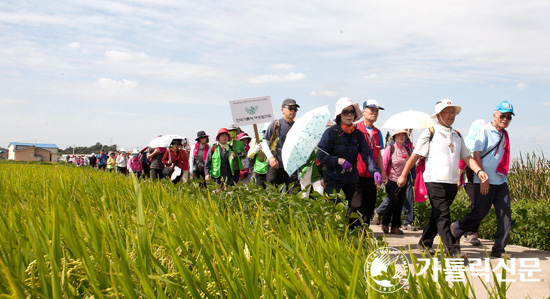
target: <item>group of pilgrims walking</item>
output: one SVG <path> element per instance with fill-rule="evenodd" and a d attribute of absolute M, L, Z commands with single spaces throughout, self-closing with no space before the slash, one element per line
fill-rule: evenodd
<path fill-rule="evenodd" d="M 432 117 L 437 123 L 422 132 L 415 147 L 409 138 L 412 128 L 396 128 L 384 138 L 382 132 L 374 125 L 382 108 L 374 98 L 364 101 L 361 106 L 348 98 L 341 98 L 336 102 L 334 122 L 329 122 L 317 146 L 307 162 L 291 175 L 283 168 L 282 149 L 300 107 L 294 99 L 286 98 L 281 105 L 282 118 L 274 120 L 262 129 L 257 141 L 233 125 L 218 130 L 213 145 L 208 144 L 210 136 L 203 131 L 198 131 L 194 146 L 190 146 L 187 138 L 173 139 L 169 147 L 150 148 L 141 153 L 134 151 L 129 159 L 139 160 L 141 167 L 133 167 L 131 171 L 155 179 L 168 177 L 175 183 L 186 182 L 190 179 L 200 180 L 202 188 L 211 180 L 225 189 L 238 183 L 249 184 L 254 183 L 264 188 L 269 184 L 285 185 L 284 192 L 293 193 L 301 192 L 304 198 L 312 192 L 332 194 L 343 192 L 348 207 L 347 216 L 349 229 L 380 224 L 384 233 L 402 235 L 404 230 L 418 230 L 413 224 L 415 196 L 420 182 L 425 189 L 431 205 L 431 212 L 418 243 L 419 249 L 434 255 L 434 238 L 439 235 L 445 252 L 453 257 L 462 257 L 459 240 L 464 234 L 471 245 L 480 245 L 477 235 L 477 228 L 493 204 L 497 210 L 497 232 L 491 254 L 495 257 L 505 257 L 505 250 L 511 225 L 510 197 L 506 179 L 508 170 L 510 145 L 506 130 L 514 114 L 512 104 L 503 100 L 493 112 L 493 121 L 477 128 L 469 149 L 460 133 L 451 127 L 462 108 L 448 99 L 437 101 Z M 469 214 L 456 223 L 451 223 L 450 208 L 461 185 L 466 187 L 471 203 Z M 386 197 L 380 206 L 376 207 L 377 189 L 382 186 L 386 189 Z M 98 168 L 105 168 L 110 158 L 102 151 L 97 158 Z M 337 197 L 333 202 L 337 204 L 343 200 Z M 465 179 L 464 173 L 471 174 Z"/>

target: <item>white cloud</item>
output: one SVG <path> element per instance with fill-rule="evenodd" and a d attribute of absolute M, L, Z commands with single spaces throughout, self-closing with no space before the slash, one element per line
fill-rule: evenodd
<path fill-rule="evenodd" d="M 68 47 L 71 49 L 78 49 L 80 47 L 78 42 L 72 42 L 68 44 Z"/>
<path fill-rule="evenodd" d="M 315 90 L 310 93 L 312 96 L 316 96 L 331 97 L 336 97 L 341 93 L 339 92 L 334 90 L 330 90 L 326 89 L 328 90 Z"/>
<path fill-rule="evenodd" d="M 521 90 L 527 88 L 528 86 L 527 84 L 523 83 L 518 83 L 517 85 L 516 83 L 516 88 Z"/>
<path fill-rule="evenodd" d="M 101 78 L 96 81 L 96 85 L 97 84 L 103 88 L 117 88 L 121 87 L 132 88 L 137 86 L 138 85 L 136 81 L 132 81 L 124 79 L 122 81 L 118 81 L 108 78 Z"/>
<path fill-rule="evenodd" d="M 543 102 L 542 105 L 546 106 L 550 106 L 550 102 Z"/>
<path fill-rule="evenodd" d="M 378 77 L 378 75 L 374 73 L 372 73 L 363 77 L 366 79 L 374 79 Z"/>
<path fill-rule="evenodd" d="M 114 61 L 130 61 L 143 60 L 148 58 L 149 57 L 147 54 L 143 53 L 138 53 L 134 52 L 126 51 L 108 50 L 110 51 L 105 51 L 105 55 L 109 60 Z"/>
<path fill-rule="evenodd" d="M 307 77 L 302 73 L 289 73 L 287 74 L 280 75 L 276 74 L 272 74 L 262 75 L 250 78 L 247 80 L 251 83 L 258 84 L 272 82 L 278 82 L 295 81 L 304 79 Z"/>
<path fill-rule="evenodd" d="M 285 70 L 291 70 L 295 69 L 295 66 L 293 64 L 287 63 L 279 63 L 279 64 L 272 65 L 274 69 Z"/>

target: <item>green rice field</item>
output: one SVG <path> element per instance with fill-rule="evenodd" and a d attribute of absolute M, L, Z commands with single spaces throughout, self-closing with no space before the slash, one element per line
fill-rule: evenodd
<path fill-rule="evenodd" d="M 201 191 L 197 183 L 173 185 L 169 181 L 151 182 L 120 175 L 62 164 L 5 163 L 0 163 L 0 289 L 1 298 L 291 298 L 470 298 L 480 291 L 496 298 L 505 298 L 505 288 L 499 286 L 473 291 L 469 282 L 445 284 L 434 282 L 429 272 L 425 277 L 410 276 L 405 288 L 395 293 L 381 294 L 369 287 L 364 269 L 366 259 L 373 250 L 386 245 L 383 239 L 370 237 L 365 230 L 346 231 L 345 205 L 335 205 L 323 197 L 315 199 L 301 199 L 299 195 L 281 195 L 273 186 L 266 190 L 253 186 L 248 190 L 242 185 L 226 191 L 216 191 L 214 184 Z M 415 268 L 415 257 L 409 256 Z"/>

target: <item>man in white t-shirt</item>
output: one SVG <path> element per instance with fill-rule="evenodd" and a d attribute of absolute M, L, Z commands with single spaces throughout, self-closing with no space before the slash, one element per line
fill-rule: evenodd
<path fill-rule="evenodd" d="M 458 241 L 453 236 L 450 229 L 451 222 L 450 207 L 458 191 L 457 183 L 459 179 L 458 170 L 459 162 L 461 158 L 476 173 L 483 182 L 489 178 L 470 155 L 461 135 L 451 127 L 455 120 L 456 115 L 460 113 L 461 107 L 454 105 L 452 100 L 444 99 L 436 103 L 433 118 L 437 118 L 438 122 L 433 127 L 433 136 L 431 130 L 425 130 L 420 136 L 416 146 L 401 175 L 398 180 L 398 187 L 406 186 L 407 175 L 420 157 L 425 159 L 425 169 L 423 176 L 432 208 L 431 213 L 419 242 L 419 247 L 430 253 L 434 255 L 433 242 L 438 233 L 442 242 L 451 257 L 461 257 L 458 252 L 460 248 Z"/>

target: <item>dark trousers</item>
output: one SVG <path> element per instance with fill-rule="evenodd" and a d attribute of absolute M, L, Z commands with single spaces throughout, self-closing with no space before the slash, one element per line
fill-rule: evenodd
<path fill-rule="evenodd" d="M 235 170 L 234 169 L 234 173 L 232 179 L 234 184 L 237 184 L 239 181 L 240 177 L 240 173 L 239 169 Z"/>
<path fill-rule="evenodd" d="M 474 199 L 475 203 L 474 207 L 465 217 L 458 221 L 458 227 L 455 232 L 460 235 L 477 227 L 490 210 L 491 206 L 494 205 L 497 219 L 497 228 L 494 245 L 491 252 L 500 253 L 504 253 L 504 249 L 507 244 L 511 227 L 511 216 L 510 193 L 507 183 L 500 185 L 490 185 L 489 192 L 487 195 L 482 195 L 480 191 L 480 184 L 474 184 L 474 189 L 475 195 Z"/>
<path fill-rule="evenodd" d="M 117 166 L 117 172 L 119 173 L 126 174 L 126 172 L 127 168 L 125 167 L 121 167 Z"/>
<path fill-rule="evenodd" d="M 254 173 L 254 177 L 257 185 L 262 187 L 262 188 L 266 189 L 266 174 L 262 174 Z"/>
<path fill-rule="evenodd" d="M 106 164 L 102 164 L 104 165 L 98 165 L 98 169 L 106 170 Z"/>
<path fill-rule="evenodd" d="M 154 180 L 161 179 L 163 178 L 162 169 L 158 169 L 152 168 L 150 172 L 151 179 Z"/>
<path fill-rule="evenodd" d="M 214 181 L 222 186 L 222 188 L 226 186 L 224 185 L 230 186 L 234 186 L 233 175 L 230 173 L 225 175 L 220 175 L 220 177 L 216 178 L 214 178 Z"/>
<path fill-rule="evenodd" d="M 412 225 L 414 221 L 414 193 L 412 181 L 408 179 L 406 187 L 405 199 L 403 203 L 403 207 L 402 209 L 404 217 L 403 224 L 406 225 L 408 224 Z M 386 197 L 376 210 L 376 213 L 382 217 L 386 215 L 387 208 L 389 204 L 389 199 L 387 195 Z"/>
<path fill-rule="evenodd" d="M 353 197 L 349 205 L 350 210 L 348 214 L 355 213 L 359 212 L 363 221 L 368 225 L 372 218 L 376 203 L 377 195 L 377 188 L 373 178 L 360 177 L 356 185 Z"/>
<path fill-rule="evenodd" d="M 352 206 L 354 200 L 354 196 L 356 188 L 356 183 L 343 183 L 339 182 L 328 176 L 325 176 L 324 180 L 325 182 L 325 192 L 328 194 L 340 193 L 338 192 L 343 191 L 345 195 L 345 199 L 348 203 L 348 210 L 347 214 L 348 220 L 348 225 L 350 229 L 360 225 L 361 223 L 358 218 L 357 209 L 352 212 L 351 206 Z M 335 202 L 336 204 L 342 201 L 338 198 Z"/>
<path fill-rule="evenodd" d="M 353 198 L 355 190 L 356 184 L 357 183 L 351 183 L 345 184 L 335 180 L 331 177 L 325 176 L 324 181 L 325 179 L 325 192 L 328 194 L 338 193 L 341 191 L 343 191 L 345 195 L 345 200 L 348 202 L 348 206 L 349 205 Z M 342 201 L 338 198 L 335 202 L 335 203 L 339 203 Z M 348 217 L 349 215 L 349 209 L 348 211 Z"/>
<path fill-rule="evenodd" d="M 194 179 L 201 180 L 201 182 L 199 184 L 200 187 L 202 188 L 206 186 L 205 178 L 205 174 L 204 171 L 199 171 L 195 169 L 193 172 Z"/>
<path fill-rule="evenodd" d="M 385 188 L 389 199 L 389 203 L 385 215 L 382 220 L 383 225 L 387 226 L 391 223 L 392 228 L 399 228 L 401 225 L 401 213 L 406 194 L 406 188 L 398 188 L 396 181 L 389 181 L 385 186 Z"/>
<path fill-rule="evenodd" d="M 423 231 L 419 244 L 428 247 L 432 247 L 434 239 L 438 233 L 443 243 L 451 255 L 455 254 L 459 249 L 459 244 L 452 235 L 450 229 L 451 220 L 450 213 L 450 207 L 456 196 L 458 189 L 457 184 L 437 183 L 427 182 L 426 186 L 431 205 L 431 211 L 430 216 Z"/>
<path fill-rule="evenodd" d="M 271 184 L 278 185 L 285 184 L 287 189 L 287 193 L 291 194 L 295 192 L 300 190 L 300 187 L 298 177 L 296 172 L 291 176 L 288 175 L 285 170 L 280 167 L 277 169 L 268 166 L 266 177 L 267 182 Z M 289 185 L 293 185 L 292 187 Z"/>
<path fill-rule="evenodd" d="M 475 205 L 475 198 L 474 183 L 472 182 L 468 182 L 464 187 L 465 191 L 467 194 L 469 198 L 470 202 L 469 212 L 470 212 L 474 209 Z M 470 235 L 478 232 L 480 224 L 480 223 L 476 225 L 475 225 L 472 229 L 464 234 L 469 235 Z"/>

